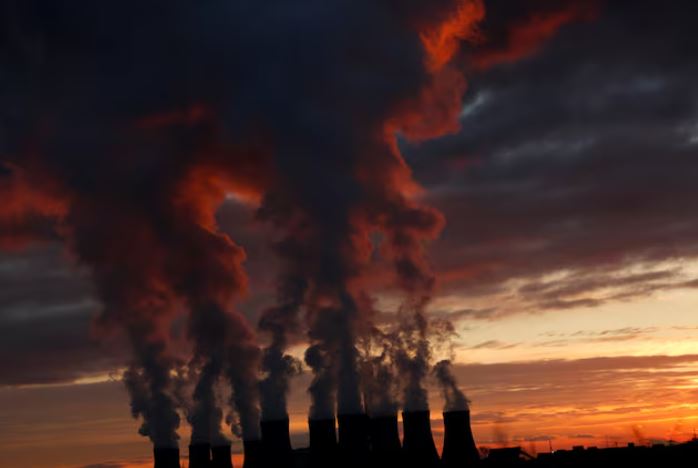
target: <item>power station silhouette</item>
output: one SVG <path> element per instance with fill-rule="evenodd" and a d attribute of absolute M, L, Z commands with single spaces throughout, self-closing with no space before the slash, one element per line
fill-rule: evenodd
<path fill-rule="evenodd" d="M 443 412 L 444 446 L 440 457 L 433 439 L 429 411 L 403 411 L 403 440 L 400 440 L 397 415 L 370 417 L 364 414 L 341 415 L 336 419 L 309 419 L 309 448 L 293 449 L 291 445 L 288 419 L 261 422 L 261 440 L 245 441 L 243 447 L 245 453 L 243 468 L 513 468 L 520 467 L 543 468 L 662 468 L 695 466 L 698 461 L 698 440 L 672 445 L 636 446 L 632 444 L 607 449 L 577 447 L 531 456 L 519 447 L 492 449 L 483 457 L 477 448 L 471 428 L 469 409 Z M 189 468 L 233 468 L 230 445 L 212 446 L 208 444 L 194 444 L 189 446 Z M 175 448 L 154 448 L 154 468 L 180 468 L 179 450 Z"/>

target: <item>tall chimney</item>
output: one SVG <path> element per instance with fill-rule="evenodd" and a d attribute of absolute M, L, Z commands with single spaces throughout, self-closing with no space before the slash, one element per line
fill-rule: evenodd
<path fill-rule="evenodd" d="M 369 424 L 368 415 L 361 413 L 349 414 L 339 415 L 338 419 L 339 433 L 339 449 L 342 461 L 348 466 L 359 466 L 369 461 Z"/>
<path fill-rule="evenodd" d="M 458 411 L 448 411 L 443 413 L 445 432 L 442 461 L 446 468 L 462 468 L 475 466 L 479 464 L 480 458 L 474 439 L 470 423 L 470 414 L 469 410 L 462 410 Z"/>
<path fill-rule="evenodd" d="M 211 468 L 233 468 L 231 456 L 231 445 L 221 445 L 219 446 L 213 446 L 211 450 L 212 452 L 212 457 Z"/>
<path fill-rule="evenodd" d="M 407 467 L 424 468 L 438 467 L 440 463 L 438 453 L 433 438 L 430 423 L 430 413 L 427 409 L 426 411 L 407 411 L 403 412 L 404 437 L 402 448 Z"/>
<path fill-rule="evenodd" d="M 293 464 L 293 457 L 290 439 L 289 424 L 289 418 L 277 420 L 266 420 L 261 421 L 262 445 L 267 465 L 274 468 L 290 468 Z"/>
<path fill-rule="evenodd" d="M 211 448 L 210 444 L 206 443 L 201 443 L 197 442 L 189 445 L 189 468 L 211 468 Z"/>
<path fill-rule="evenodd" d="M 397 464 L 401 456 L 401 445 L 399 435 L 397 414 L 388 416 L 379 416 L 371 417 L 369 421 L 369 433 L 371 448 L 371 455 L 375 466 L 380 467 L 384 467 Z"/>
<path fill-rule="evenodd" d="M 309 426 L 310 450 L 310 464 L 312 468 L 326 468 L 336 464 L 337 446 L 335 423 L 335 418 L 330 419 L 309 419 Z"/>
<path fill-rule="evenodd" d="M 154 468 L 180 468 L 179 455 L 179 449 L 175 447 L 154 447 Z"/>
<path fill-rule="evenodd" d="M 243 443 L 244 453 L 244 457 L 243 468 L 264 468 L 265 464 L 263 462 L 262 440 L 244 440 Z"/>

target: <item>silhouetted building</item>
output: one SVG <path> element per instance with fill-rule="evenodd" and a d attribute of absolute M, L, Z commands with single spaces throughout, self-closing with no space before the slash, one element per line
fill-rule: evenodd
<path fill-rule="evenodd" d="M 170 447 L 156 447 L 153 449 L 154 457 L 154 468 L 180 468 L 179 453 L 179 449 Z"/>
<path fill-rule="evenodd" d="M 402 449 L 406 466 L 410 468 L 430 468 L 439 466 L 440 461 L 433 439 L 430 422 L 430 413 L 427 409 L 426 411 L 403 412 L 403 428 L 404 436 Z"/>
<path fill-rule="evenodd" d="M 533 460 L 533 458 L 519 447 L 509 447 L 503 448 L 491 449 L 487 457 L 483 462 L 486 467 L 511 468 L 525 466 L 527 462 Z"/>
<path fill-rule="evenodd" d="M 243 440 L 244 460 L 243 468 L 265 468 L 262 446 L 262 440 Z"/>
<path fill-rule="evenodd" d="M 369 435 L 372 465 L 375 467 L 383 467 L 401 465 L 401 445 L 398 427 L 398 418 L 396 414 L 388 416 L 377 416 L 369 418 Z"/>
<path fill-rule="evenodd" d="M 445 433 L 443 454 L 440 460 L 432 436 L 429 411 L 403 412 L 404 440 L 400 443 L 397 415 L 368 418 L 365 414 L 339 416 L 339 443 L 334 419 L 309 420 L 310 448 L 291 449 L 288 419 L 261 422 L 262 440 L 243 441 L 245 460 L 243 466 L 234 468 L 471 468 L 646 468 L 686 468 L 698 465 L 698 440 L 680 444 L 656 444 L 651 446 L 630 444 L 624 447 L 605 448 L 576 446 L 569 450 L 563 450 L 531 456 L 519 447 L 491 449 L 485 458 L 480 458 L 470 425 L 469 411 L 451 411 L 443 413 Z M 189 446 L 189 468 L 233 468 L 230 445 L 211 447 L 207 444 L 195 443 Z M 154 468 L 180 468 L 178 448 L 154 448 Z"/>
<path fill-rule="evenodd" d="M 230 445 L 221 445 L 217 446 L 213 446 L 211 449 L 212 455 L 212 459 L 211 468 L 232 468 L 231 447 Z"/>
<path fill-rule="evenodd" d="M 189 468 L 210 468 L 211 464 L 211 448 L 210 444 L 206 443 L 194 443 L 189 446 Z"/>
<path fill-rule="evenodd" d="M 261 427 L 263 454 L 266 465 L 275 468 L 291 468 L 293 465 L 293 454 L 290 440 L 289 423 L 289 418 L 277 420 L 267 420 L 261 422 Z"/>
<path fill-rule="evenodd" d="M 310 464 L 312 468 L 325 468 L 333 466 L 337 461 L 338 448 L 337 443 L 335 423 L 335 418 L 329 419 L 313 419 L 309 420 Z"/>
<path fill-rule="evenodd" d="M 698 461 L 698 442 L 692 441 L 684 444 L 671 445 L 637 446 L 632 443 L 625 447 L 617 447 L 602 449 L 591 447 L 586 449 L 582 446 L 577 446 L 570 450 L 558 450 L 554 452 L 539 454 L 537 458 L 532 457 L 524 452 L 519 448 L 493 449 L 484 461 L 487 468 L 503 468 L 518 467 L 543 468 L 677 468 L 697 466 Z"/>
<path fill-rule="evenodd" d="M 443 450 L 441 459 L 445 468 L 462 468 L 476 466 L 480 460 L 479 452 L 476 446 L 471 428 L 470 413 L 467 409 L 463 411 L 451 411 L 443 413 L 445 432 Z"/>
<path fill-rule="evenodd" d="M 339 449 L 341 464 L 350 467 L 360 465 L 364 465 L 369 462 L 369 422 L 367 414 L 347 414 L 338 416 L 339 438 Z"/>

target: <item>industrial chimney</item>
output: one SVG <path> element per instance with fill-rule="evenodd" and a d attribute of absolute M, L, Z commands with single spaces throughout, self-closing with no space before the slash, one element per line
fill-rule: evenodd
<path fill-rule="evenodd" d="M 244 459 L 243 468 L 263 468 L 265 465 L 263 461 L 262 440 L 243 440 L 244 455 Z"/>
<path fill-rule="evenodd" d="M 309 419 L 309 426 L 310 450 L 310 462 L 311 468 L 325 468 L 333 466 L 336 462 L 337 450 L 337 444 L 335 424 L 335 418 L 330 419 Z"/>
<path fill-rule="evenodd" d="M 371 417 L 369 421 L 369 434 L 371 450 L 371 457 L 374 466 L 378 467 L 395 466 L 393 465 L 403 466 L 399 462 L 401 455 L 401 445 L 399 436 L 397 415 Z"/>
<path fill-rule="evenodd" d="M 403 412 L 403 416 L 404 436 L 402 449 L 404 458 L 408 467 L 423 468 L 429 468 L 438 467 L 440 463 L 439 457 L 434 443 L 430 423 L 430 412 L 427 410 L 423 411 L 407 411 Z"/>
<path fill-rule="evenodd" d="M 231 445 L 221 445 L 219 446 L 213 446 L 211 450 L 212 452 L 212 461 L 210 466 L 213 468 L 233 468 L 231 456 Z"/>
<path fill-rule="evenodd" d="M 175 447 L 154 447 L 154 468 L 180 468 L 179 455 L 179 449 Z"/>
<path fill-rule="evenodd" d="M 201 443 L 197 442 L 189 445 L 189 468 L 211 468 L 211 448 L 210 444 L 206 443 Z"/>
<path fill-rule="evenodd" d="M 262 446 L 266 465 L 275 468 L 290 468 L 293 464 L 293 454 L 290 440 L 289 425 L 289 418 L 277 420 L 266 420 L 261 421 Z"/>
<path fill-rule="evenodd" d="M 470 414 L 469 410 L 462 410 L 458 411 L 448 411 L 443 413 L 445 432 L 442 461 L 445 468 L 461 468 L 477 466 L 480 460 L 479 453 L 476 446 L 470 424 Z"/>
<path fill-rule="evenodd" d="M 369 420 L 367 415 L 363 413 L 349 414 L 339 415 L 338 419 L 339 431 L 339 450 L 343 464 L 354 467 L 364 465 L 369 461 Z"/>

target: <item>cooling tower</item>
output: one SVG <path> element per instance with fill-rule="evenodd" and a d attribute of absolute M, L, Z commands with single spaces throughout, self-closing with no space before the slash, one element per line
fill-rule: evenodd
<path fill-rule="evenodd" d="M 313 468 L 331 468 L 336 464 L 337 452 L 337 444 L 335 424 L 335 418 L 330 419 L 323 419 L 309 420 L 310 454 L 310 466 Z"/>
<path fill-rule="evenodd" d="M 211 449 L 210 444 L 206 443 L 194 443 L 189 446 L 189 468 L 210 468 L 211 464 Z"/>
<path fill-rule="evenodd" d="M 180 468 L 179 455 L 179 449 L 170 447 L 155 447 L 153 451 L 154 455 L 154 468 Z"/>
<path fill-rule="evenodd" d="M 403 412 L 403 421 L 404 435 L 402 451 L 407 467 L 424 468 L 429 468 L 438 467 L 440 463 L 439 457 L 434 443 L 430 423 L 430 413 L 427 409 L 426 411 L 407 411 Z"/>
<path fill-rule="evenodd" d="M 445 468 L 461 468 L 470 467 L 478 465 L 480 460 L 479 453 L 476 446 L 470 424 L 470 413 L 467 409 L 462 411 L 449 411 L 443 413 L 445 432 L 442 461 Z"/>
<path fill-rule="evenodd" d="M 213 468 L 232 468 L 231 449 L 231 445 L 223 445 L 219 446 L 213 446 L 211 450 L 212 452 L 212 462 L 210 466 Z"/>
<path fill-rule="evenodd" d="M 243 468 L 264 468 L 265 466 L 263 459 L 262 440 L 248 440 L 243 442 L 244 458 Z"/>
<path fill-rule="evenodd" d="M 293 463 L 293 457 L 289 429 L 289 418 L 279 420 L 273 420 L 261 421 L 262 447 L 264 452 L 265 464 L 272 468 L 282 468 L 291 467 Z"/>
<path fill-rule="evenodd" d="M 401 445 L 399 435 L 397 414 L 390 416 L 381 416 L 371 417 L 369 421 L 369 435 L 371 450 L 371 458 L 373 462 L 373 466 L 380 467 L 392 466 L 396 465 L 401 458 Z"/>
<path fill-rule="evenodd" d="M 343 466 L 358 466 L 365 465 L 369 460 L 369 420 L 366 414 L 360 413 L 358 414 L 351 414 L 339 415 L 338 419 L 339 433 L 339 452 Z"/>

